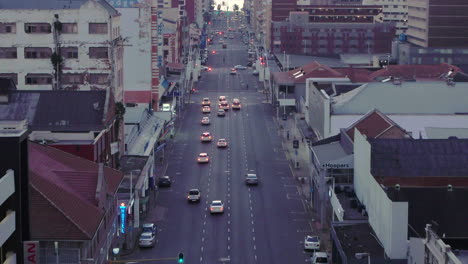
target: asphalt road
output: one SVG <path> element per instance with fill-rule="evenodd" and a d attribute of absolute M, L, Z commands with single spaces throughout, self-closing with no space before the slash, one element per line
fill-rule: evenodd
<path fill-rule="evenodd" d="M 309 254 L 303 253 L 303 242 L 304 236 L 311 233 L 311 227 L 288 162 L 282 148 L 280 138 L 271 105 L 266 103 L 264 94 L 255 88 L 258 84 L 258 78 L 252 75 L 252 69 L 241 70 L 235 75 L 230 75 L 230 68 L 238 64 L 246 65 L 247 61 L 247 52 L 240 33 L 235 31 L 235 39 L 227 39 L 228 49 L 222 49 L 219 43 L 219 36 L 215 36 L 215 45 L 209 46 L 209 50 L 216 50 L 216 54 L 210 54 L 207 65 L 213 69 L 210 73 L 205 71 L 196 86 L 197 92 L 191 96 L 191 101 L 185 112 L 170 155 L 167 173 L 173 180 L 172 188 L 160 190 L 156 208 L 151 220 L 158 225 L 157 243 L 153 249 L 136 249 L 134 253 L 124 259 L 142 259 L 175 258 L 179 252 L 183 252 L 187 263 L 259 263 L 273 264 L 304 263 Z M 225 117 L 216 117 L 216 103 L 220 95 L 226 96 L 229 102 L 238 97 L 243 105 L 241 110 L 229 110 Z M 225 205 L 225 213 L 221 215 L 210 215 L 208 208 L 211 200 L 222 200 Z M 202 193 L 201 203 L 189 204 L 186 199 L 187 191 L 192 188 L 199 188 Z M 253 172 L 258 175 L 260 182 L 259 186 L 251 187 L 245 186 L 244 179 L 246 172 Z M 202 114 L 201 109 L 201 99 L 208 96 L 212 103 L 212 114 Z M 211 159 L 209 164 L 197 164 L 196 159 L 200 152 L 207 152 Z M 210 143 L 200 143 L 200 134 L 205 131 L 211 132 L 215 139 Z M 225 149 L 218 149 L 215 142 L 220 138 L 228 139 L 229 147 Z M 213 30 L 221 29 L 226 31 L 226 21 L 213 23 Z M 209 116 L 212 124 L 204 127 L 199 122 L 203 116 Z M 169 261 L 147 262 L 148 263 L 176 263 L 175 259 Z M 231 26 L 238 28 L 240 22 L 231 22 Z"/>

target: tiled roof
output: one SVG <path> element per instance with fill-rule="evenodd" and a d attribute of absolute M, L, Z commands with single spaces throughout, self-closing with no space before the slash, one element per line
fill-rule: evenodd
<path fill-rule="evenodd" d="M 38 131 L 42 130 L 51 131 L 100 131 L 108 121 L 114 117 L 113 102 L 112 104 L 113 96 L 109 97 L 108 111 L 104 111 L 106 98 L 106 91 L 35 91 L 17 90 L 11 92 L 10 102 L 2 104 L 0 104 L 0 120 L 21 120 L 28 119 L 28 124 L 30 129 Z M 108 115 L 104 120 L 104 114 Z"/>
<path fill-rule="evenodd" d="M 374 177 L 434 177 L 438 176 L 453 177 L 468 177 L 468 147 L 468 139 L 367 139 L 371 146 L 371 172 Z"/>
<path fill-rule="evenodd" d="M 376 109 L 373 109 L 356 122 L 346 129 L 346 134 L 347 133 L 351 140 L 354 140 L 354 130 L 355 128 L 362 134 L 367 136 L 367 138 L 404 138 L 408 133 L 387 116 Z"/>
<path fill-rule="evenodd" d="M 461 71 L 458 67 L 445 63 L 435 65 L 390 65 L 383 69 L 376 71 L 369 75 L 369 79 L 378 81 L 379 79 L 388 77 L 390 76 L 395 77 L 399 77 L 404 80 L 421 79 L 439 79 L 441 75 L 446 74 L 451 70 L 455 73 Z"/>
<path fill-rule="evenodd" d="M 329 67 L 321 64 L 316 61 L 305 65 L 290 71 L 286 72 L 281 72 L 273 73 L 273 76 L 276 82 L 280 84 L 305 83 L 306 78 L 344 78 L 346 74 L 340 73 L 340 72 Z M 295 74 L 302 70 L 304 74 L 296 79 Z"/>
<path fill-rule="evenodd" d="M 52 239 L 87 240 L 93 237 L 104 214 L 103 210 L 98 207 L 98 202 L 95 197 L 96 193 L 98 174 L 98 164 L 51 147 L 30 142 L 28 147 L 29 155 L 30 185 L 32 196 L 30 207 L 31 213 L 31 233 L 33 238 Z M 116 191 L 123 177 L 123 173 L 104 166 L 104 177 L 107 188 L 104 192 L 113 195 Z"/>

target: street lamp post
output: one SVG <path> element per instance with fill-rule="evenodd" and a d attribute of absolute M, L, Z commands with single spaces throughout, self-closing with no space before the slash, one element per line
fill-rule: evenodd
<path fill-rule="evenodd" d="M 371 260 L 370 253 L 364 252 L 362 253 L 355 253 L 355 257 L 358 259 L 363 259 L 361 258 L 367 257 L 368 261 L 368 264 L 371 264 Z"/>

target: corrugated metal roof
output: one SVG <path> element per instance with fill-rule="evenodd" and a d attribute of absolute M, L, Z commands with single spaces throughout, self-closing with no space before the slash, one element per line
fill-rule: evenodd
<path fill-rule="evenodd" d="M 399 86 L 391 82 L 381 83 L 368 83 L 350 92 L 334 97 L 335 102 L 332 106 L 334 114 L 364 114 L 374 108 L 378 109 L 385 114 L 443 114 L 468 113 L 468 83 L 456 83 L 456 85 L 446 85 L 448 83 L 441 81 L 435 82 L 402 82 Z"/>
<path fill-rule="evenodd" d="M 55 10 L 60 9 L 78 9 L 85 3 L 90 0 L 13 0 L 15 1 L 9 0 L 0 0 L 0 9 L 30 9 L 47 10 L 51 9 Z M 117 10 L 110 5 L 106 0 L 92 0 L 100 4 L 112 15 L 116 15 L 118 14 Z"/>
<path fill-rule="evenodd" d="M 468 173 L 468 143 L 468 139 L 367 139 L 371 146 L 371 172 L 374 177 L 429 177 L 434 176 L 451 177 L 467 177 Z"/>
<path fill-rule="evenodd" d="M 38 131 L 42 130 L 53 131 L 100 131 L 104 126 L 103 118 L 106 95 L 106 91 L 33 91 L 19 90 L 11 92 L 10 102 L 6 104 L 0 104 L 0 120 L 20 120 L 27 119 L 30 129 Z"/>

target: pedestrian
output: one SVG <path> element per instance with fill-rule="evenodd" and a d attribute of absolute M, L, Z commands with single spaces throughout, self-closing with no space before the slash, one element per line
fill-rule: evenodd
<path fill-rule="evenodd" d="M 288 129 L 287 134 L 287 140 L 289 140 L 290 136 L 290 131 Z"/>
<path fill-rule="evenodd" d="M 247 89 L 249 89 L 249 85 L 247 83 L 246 88 Z"/>

